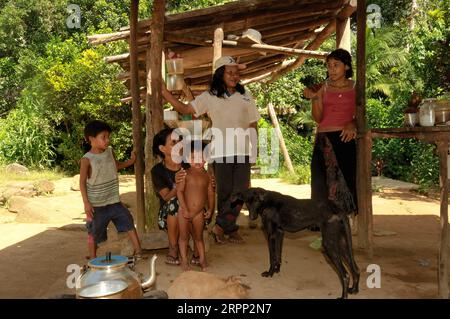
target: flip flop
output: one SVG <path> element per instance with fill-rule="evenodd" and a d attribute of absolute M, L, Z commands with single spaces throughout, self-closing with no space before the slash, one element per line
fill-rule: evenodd
<path fill-rule="evenodd" d="M 180 265 L 180 261 L 179 261 L 178 257 L 170 256 L 172 255 L 167 255 L 166 258 L 165 263 L 169 265 L 174 265 L 176 266 Z"/>
<path fill-rule="evenodd" d="M 200 265 L 200 261 L 199 256 L 195 256 L 193 255 L 191 259 L 190 264 L 195 265 Z"/>

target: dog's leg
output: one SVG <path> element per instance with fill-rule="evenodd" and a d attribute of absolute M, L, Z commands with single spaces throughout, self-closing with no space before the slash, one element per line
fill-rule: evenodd
<path fill-rule="evenodd" d="M 322 227 L 323 249 L 325 254 L 328 258 L 337 273 L 341 283 L 342 289 L 342 294 L 341 298 L 345 300 L 348 296 L 348 291 L 349 277 L 342 262 L 339 250 L 338 236 L 339 232 L 338 231 L 339 227 L 336 227 L 336 223 L 340 223 L 339 221 L 337 222 L 336 221 L 329 223 L 325 222 Z"/>
<path fill-rule="evenodd" d="M 276 249 L 276 233 L 271 221 L 271 219 L 264 216 L 263 221 L 264 228 L 267 235 L 267 237 L 269 252 L 270 267 L 269 270 L 262 273 L 261 276 L 266 277 L 272 277 L 275 270 L 276 260 L 277 262 Z"/>
<path fill-rule="evenodd" d="M 343 231 L 340 236 L 341 250 L 344 260 L 349 268 L 351 272 L 352 280 L 352 287 L 347 291 L 351 294 L 357 294 L 359 291 L 359 286 L 360 272 L 358 267 L 354 259 L 353 251 L 352 246 L 352 241 L 351 230 L 348 217 L 346 215 L 343 221 Z"/>
<path fill-rule="evenodd" d="M 278 273 L 280 272 L 281 262 L 282 248 L 284 236 L 284 231 L 279 229 L 276 230 L 276 235 L 275 246 L 276 256 L 275 267 L 274 272 Z"/>

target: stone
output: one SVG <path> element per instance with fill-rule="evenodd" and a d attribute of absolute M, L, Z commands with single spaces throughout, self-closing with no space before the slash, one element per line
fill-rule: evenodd
<path fill-rule="evenodd" d="M 19 196 L 11 196 L 7 202 L 8 210 L 13 213 L 17 213 L 22 210 L 24 206 L 30 202 L 30 201 L 27 197 Z"/>
<path fill-rule="evenodd" d="M 45 180 L 41 180 L 43 181 L 39 181 L 34 185 L 35 189 L 39 195 L 42 194 L 52 194 L 55 189 L 55 184 L 52 182 Z"/>
<path fill-rule="evenodd" d="M 72 180 L 71 188 L 70 189 L 74 191 L 80 191 L 80 185 L 79 183 L 80 175 L 78 174 L 74 176 Z"/>
<path fill-rule="evenodd" d="M 1 196 L 5 199 L 3 200 L 8 201 L 9 198 L 13 196 L 32 197 L 36 196 L 38 194 L 37 193 L 32 182 L 15 182 L 13 183 L 9 183 L 3 188 Z"/>
<path fill-rule="evenodd" d="M 5 171 L 8 173 L 12 173 L 20 175 L 25 175 L 29 174 L 29 172 L 28 168 L 24 166 L 17 163 L 12 163 L 14 164 L 10 164 L 5 167 Z"/>

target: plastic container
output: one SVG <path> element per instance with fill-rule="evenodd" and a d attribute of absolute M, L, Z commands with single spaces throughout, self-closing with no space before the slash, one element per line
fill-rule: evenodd
<path fill-rule="evenodd" d="M 435 103 L 436 99 L 424 99 L 420 106 L 419 107 L 419 122 L 421 126 L 427 127 L 434 126 L 435 122 Z"/>
<path fill-rule="evenodd" d="M 166 69 L 167 73 L 171 75 L 176 74 L 183 74 L 184 72 L 183 59 L 181 58 L 172 58 L 174 59 L 170 59 L 166 60 Z"/>
<path fill-rule="evenodd" d="M 170 91 L 178 91 L 183 89 L 184 83 L 184 79 L 183 75 L 179 74 L 168 74 L 167 77 L 167 89 Z"/>

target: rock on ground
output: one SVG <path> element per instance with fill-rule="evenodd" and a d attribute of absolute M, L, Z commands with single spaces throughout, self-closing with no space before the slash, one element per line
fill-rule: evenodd
<path fill-rule="evenodd" d="M 249 298 L 248 287 L 244 286 L 240 281 L 240 280 L 232 276 L 225 279 L 211 273 L 194 271 L 188 271 L 182 273 L 176 278 L 168 290 L 168 295 L 170 299 L 244 299 Z"/>
<path fill-rule="evenodd" d="M 13 163 L 6 166 L 5 169 L 7 173 L 13 173 L 17 174 L 24 175 L 28 174 L 29 172 L 28 168 L 24 166 L 17 163 Z"/>

